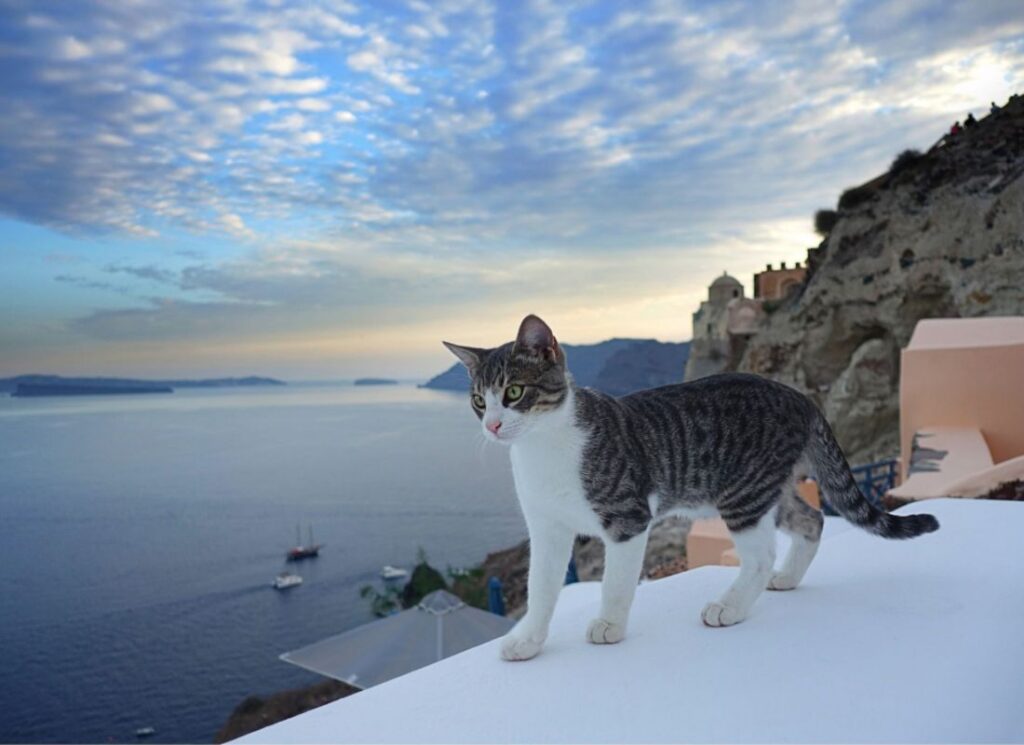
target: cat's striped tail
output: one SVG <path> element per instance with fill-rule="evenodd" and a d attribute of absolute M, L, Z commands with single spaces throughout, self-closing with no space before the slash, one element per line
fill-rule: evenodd
<path fill-rule="evenodd" d="M 894 539 L 905 539 L 936 531 L 939 527 L 939 521 L 931 514 L 894 515 L 879 510 L 865 498 L 858 487 L 845 457 L 829 425 L 823 416 L 817 412 L 811 440 L 807 452 L 823 496 L 844 518 L 853 524 L 879 536 Z"/>

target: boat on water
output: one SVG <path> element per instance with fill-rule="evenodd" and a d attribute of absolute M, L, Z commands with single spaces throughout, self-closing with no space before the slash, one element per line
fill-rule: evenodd
<path fill-rule="evenodd" d="M 138 738 L 144 738 L 152 736 L 156 733 L 156 728 L 149 726 L 145 727 L 139 728 L 135 731 L 135 736 Z"/>
<path fill-rule="evenodd" d="M 308 534 L 309 538 L 308 543 L 302 544 L 300 527 L 297 525 L 297 538 L 296 545 L 287 552 L 286 557 L 287 561 L 300 561 L 309 558 L 314 558 L 318 556 L 323 544 L 314 543 L 312 527 L 310 525 Z"/>
<path fill-rule="evenodd" d="M 300 585 L 303 581 L 302 577 L 294 573 L 288 572 L 281 572 L 274 580 L 272 584 L 273 587 L 278 590 L 283 590 Z"/>
<path fill-rule="evenodd" d="M 385 565 L 382 569 L 380 574 L 383 579 L 388 580 L 397 580 L 406 578 L 409 574 L 407 570 L 389 565 Z"/>

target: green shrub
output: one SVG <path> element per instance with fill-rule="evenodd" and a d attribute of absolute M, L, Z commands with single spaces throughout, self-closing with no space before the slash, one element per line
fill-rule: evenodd
<path fill-rule="evenodd" d="M 893 161 L 889 170 L 890 175 L 895 175 L 913 166 L 922 160 L 924 156 L 921 152 L 915 149 L 906 149 L 898 154 Z"/>
<path fill-rule="evenodd" d="M 427 563 L 425 554 L 420 554 L 421 561 L 414 568 L 409 580 L 403 589 L 401 595 L 402 606 L 406 609 L 414 607 L 427 595 L 439 589 L 449 589 L 444 577 L 437 569 Z"/>
<path fill-rule="evenodd" d="M 361 597 L 370 601 L 371 609 L 375 616 L 380 617 L 385 617 L 399 610 L 401 603 L 401 597 L 400 592 L 397 587 L 389 586 L 385 587 L 383 592 L 379 591 L 371 585 L 366 585 L 361 588 L 360 593 Z"/>
<path fill-rule="evenodd" d="M 874 196 L 874 190 L 863 186 L 852 187 L 844 191 L 839 199 L 838 206 L 840 210 L 849 210 L 867 202 Z"/>
<path fill-rule="evenodd" d="M 828 209 L 819 209 L 814 216 L 814 228 L 817 233 L 823 237 L 827 237 L 834 227 L 839 217 L 837 211 Z"/>

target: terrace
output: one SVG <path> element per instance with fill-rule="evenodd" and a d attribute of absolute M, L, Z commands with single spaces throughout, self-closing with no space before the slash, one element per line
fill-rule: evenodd
<path fill-rule="evenodd" d="M 1024 712 L 1019 705 L 1024 642 L 1016 626 L 1024 613 L 1024 567 L 1016 548 L 1024 529 L 1024 504 L 1009 502 L 938 499 L 926 506 L 942 523 L 942 530 L 912 541 L 885 541 L 854 529 L 828 533 L 803 585 L 791 593 L 764 593 L 747 622 L 726 629 L 706 629 L 699 620 L 700 608 L 729 584 L 735 568 L 709 566 L 640 585 L 626 641 L 615 646 L 592 646 L 583 641 L 584 629 L 599 605 L 599 583 L 582 583 L 565 587 L 546 648 L 538 658 L 521 664 L 501 661 L 494 641 L 239 739 L 241 743 L 414 742 L 1007 742 L 1024 740 Z M 910 505 L 900 511 L 919 511 L 922 505 Z"/>

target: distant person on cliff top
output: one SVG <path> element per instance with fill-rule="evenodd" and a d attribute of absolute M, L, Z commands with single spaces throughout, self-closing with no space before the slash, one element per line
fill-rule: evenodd
<path fill-rule="evenodd" d="M 972 128 L 977 125 L 977 121 L 973 115 L 973 113 L 969 113 L 967 117 L 964 122 L 964 126 L 967 128 Z"/>
<path fill-rule="evenodd" d="M 1000 110 L 1001 112 L 1001 107 L 997 105 L 994 101 L 992 101 L 990 107 L 990 114 L 997 114 Z"/>
<path fill-rule="evenodd" d="M 963 130 L 959 121 L 957 121 L 951 126 L 949 134 L 951 137 L 959 135 Z"/>

